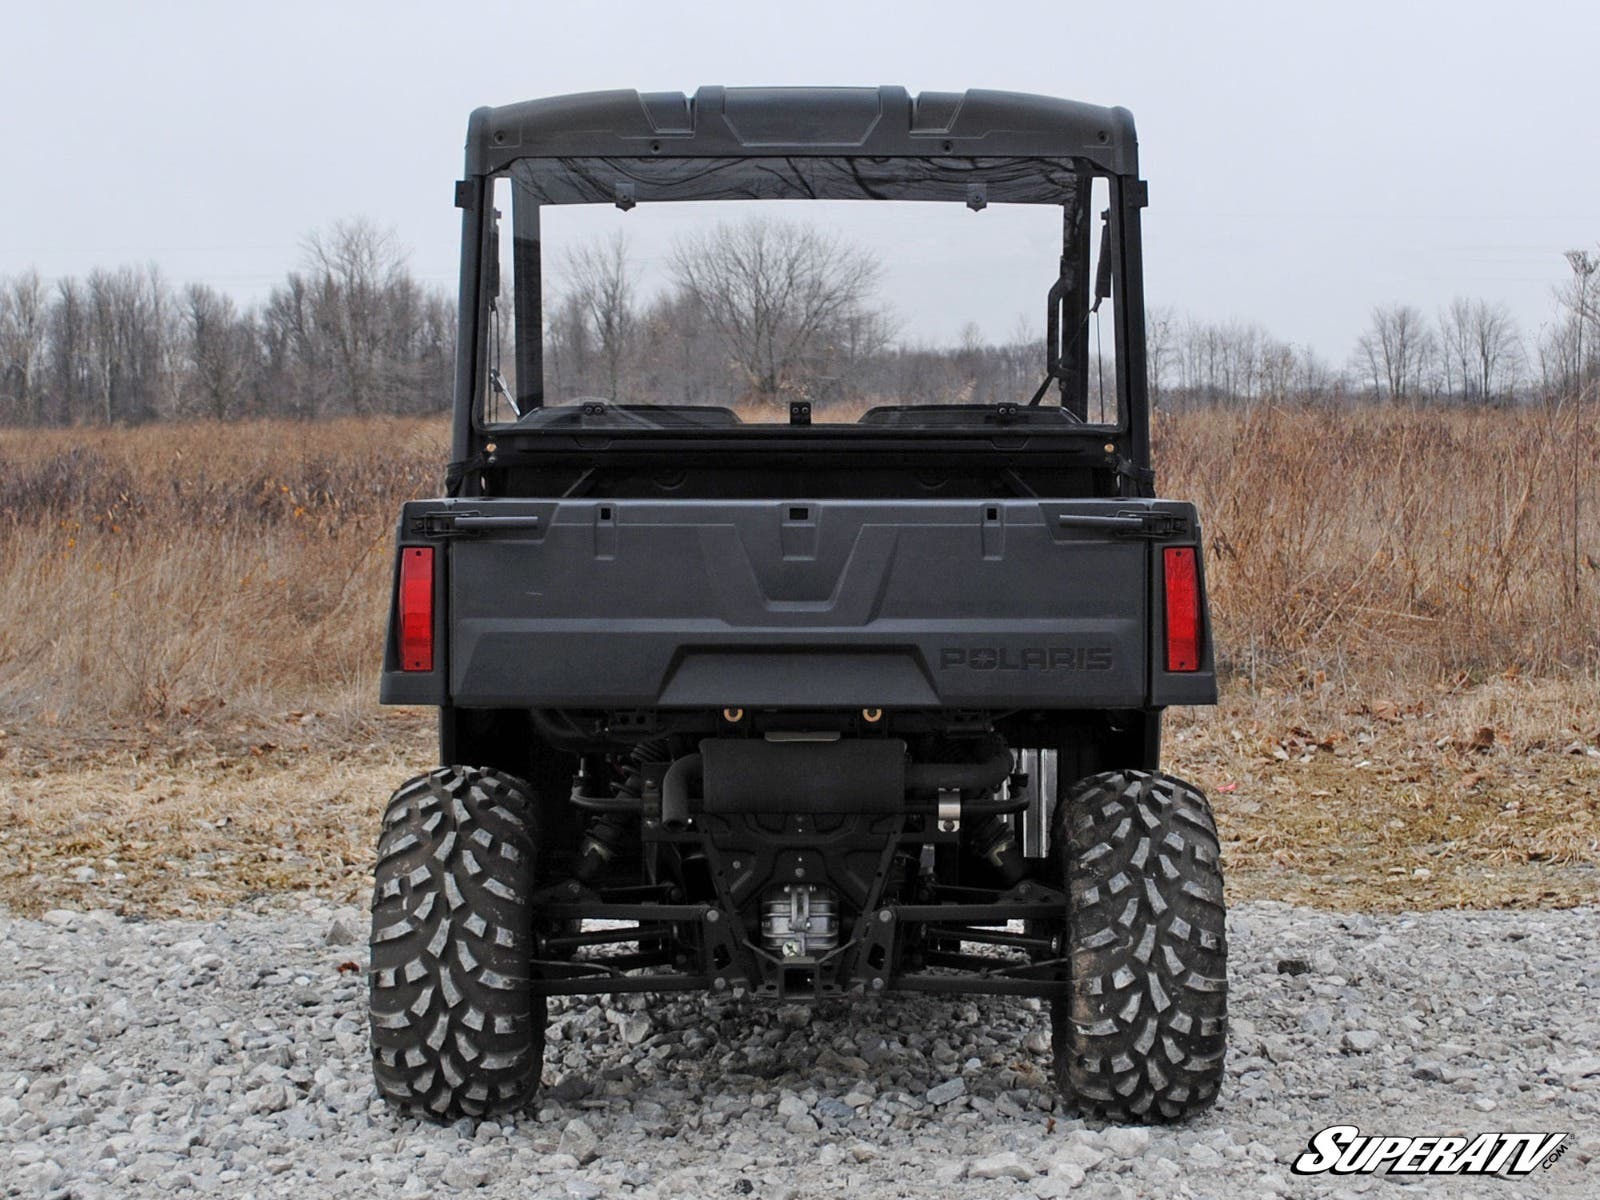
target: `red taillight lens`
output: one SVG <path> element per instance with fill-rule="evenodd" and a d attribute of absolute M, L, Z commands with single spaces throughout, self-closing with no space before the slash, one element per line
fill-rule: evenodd
<path fill-rule="evenodd" d="M 1166 670 L 1173 672 L 1196 672 L 1200 665 L 1200 620 L 1196 552 L 1192 547 L 1169 547 L 1164 550 L 1166 651 Z"/>
<path fill-rule="evenodd" d="M 401 553 L 399 583 L 398 623 L 400 664 L 403 671 L 433 671 L 434 609 L 434 548 L 404 548 Z"/>

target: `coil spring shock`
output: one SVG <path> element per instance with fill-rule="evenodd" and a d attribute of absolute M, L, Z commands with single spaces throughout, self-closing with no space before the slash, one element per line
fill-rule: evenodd
<path fill-rule="evenodd" d="M 638 815 L 626 813 L 599 813 L 591 819 L 586 829 L 575 874 L 580 881 L 589 882 L 622 853 L 637 824 Z M 665 736 L 644 741 L 635 746 L 621 765 L 621 780 L 613 785 L 613 795 L 642 799 L 644 787 L 644 769 L 649 764 L 666 762 L 671 760 L 670 742 Z"/>
<path fill-rule="evenodd" d="M 670 740 L 664 736 L 646 740 L 634 746 L 621 766 L 622 780 L 613 786 L 613 793 L 619 796 L 626 795 L 637 799 L 642 797 L 644 788 L 644 769 L 647 765 L 670 762 L 672 758 Z"/>
<path fill-rule="evenodd" d="M 580 881 L 589 882 L 620 854 L 637 822 L 637 817 L 616 813 L 603 813 L 595 816 L 590 822 L 585 832 L 580 859 L 574 873 Z"/>

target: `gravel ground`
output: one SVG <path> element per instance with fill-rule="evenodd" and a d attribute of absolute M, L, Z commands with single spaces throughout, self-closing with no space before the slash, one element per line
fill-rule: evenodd
<path fill-rule="evenodd" d="M 1055 1108 L 1047 1086 L 1047 1024 L 1037 1002 L 893 997 L 810 1008 L 633 996 L 607 1005 L 563 1000 L 553 1016 L 544 1099 L 520 1120 L 442 1128 L 398 1119 L 374 1099 L 365 1050 L 363 914 L 284 901 L 207 922 L 127 922 L 107 913 L 48 912 L 43 920 L 0 918 L 0 1181 L 7 1195 L 95 1197 L 182 1196 L 427 1196 L 479 1189 L 491 1196 L 800 1198 L 816 1195 L 953 1197 L 1374 1195 L 1404 1186 L 1419 1195 L 1600 1196 L 1600 910 L 1366 916 L 1248 903 L 1231 914 L 1233 1039 L 1225 1094 L 1212 1114 L 1178 1129 L 1094 1128 Z M 1292 1176 L 1288 1167 L 1313 1132 L 1334 1123 L 1412 1135 L 1518 1130 L 1570 1131 L 1565 1157 L 1523 1181 Z"/>

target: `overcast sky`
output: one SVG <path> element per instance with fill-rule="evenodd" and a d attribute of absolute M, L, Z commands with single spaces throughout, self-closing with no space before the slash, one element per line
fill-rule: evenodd
<path fill-rule="evenodd" d="M 156 262 L 174 281 L 205 280 L 246 300 L 260 297 L 298 257 L 301 237 L 341 216 L 364 215 L 395 230 L 423 279 L 453 283 L 459 227 L 450 199 L 471 108 L 597 87 L 692 91 L 698 84 L 900 84 L 914 91 L 993 87 L 1055 94 L 1134 110 L 1151 194 L 1145 258 L 1150 299 L 1208 319 L 1251 320 L 1342 363 L 1374 303 L 1413 302 L 1430 313 L 1456 295 L 1505 300 L 1531 336 L 1551 314 L 1550 290 L 1566 270 L 1560 251 L 1600 241 L 1600 7 L 1585 3 L 1325 3 L 1001 3 L 744 2 L 504 4 L 38 4 L 3 0 L 4 187 L 0 187 L 0 275 L 34 265 L 49 278 L 125 262 Z M 1041 289 L 997 257 L 985 332 L 1006 333 L 1016 322 L 1013 300 Z M 921 302 L 951 309 L 974 302 L 970 275 L 924 268 L 915 278 Z M 870 243 L 870 220 L 843 232 Z"/>

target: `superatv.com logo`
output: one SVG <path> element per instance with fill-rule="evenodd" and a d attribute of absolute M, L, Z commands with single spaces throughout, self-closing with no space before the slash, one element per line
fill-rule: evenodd
<path fill-rule="evenodd" d="M 1523 1132 L 1484 1133 L 1474 1136 L 1399 1136 L 1363 1135 L 1355 1125 L 1332 1125 L 1311 1137 L 1307 1151 L 1298 1156 L 1291 1170 L 1301 1175 L 1372 1173 L 1385 1169 L 1393 1175 L 1494 1175 L 1513 1178 L 1526 1176 L 1541 1165 L 1549 1167 L 1560 1157 L 1568 1134 Z"/>

